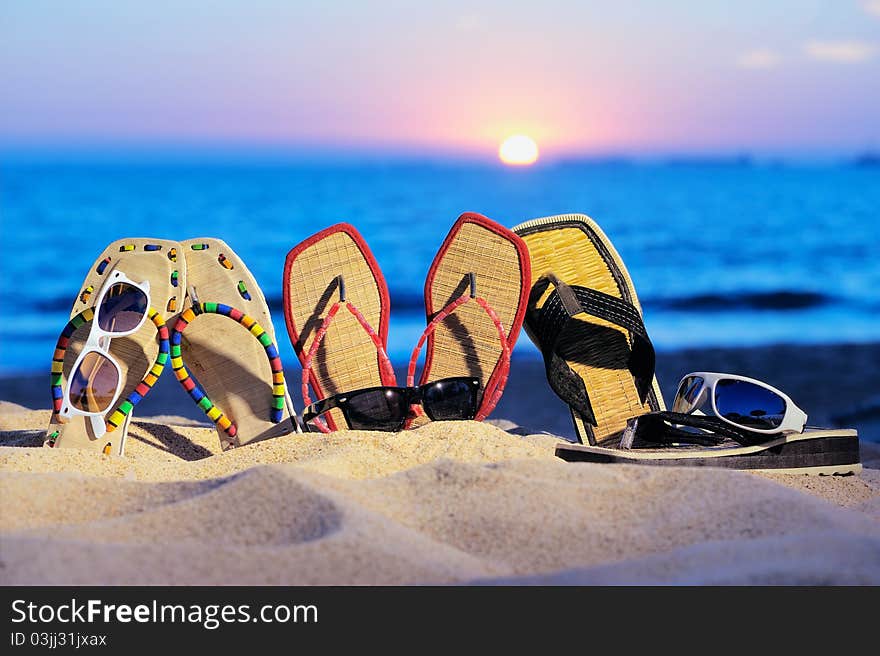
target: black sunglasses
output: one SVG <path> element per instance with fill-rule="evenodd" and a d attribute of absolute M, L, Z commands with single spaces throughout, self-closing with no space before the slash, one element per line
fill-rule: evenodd
<path fill-rule="evenodd" d="M 301 419 L 307 431 L 312 431 L 311 421 L 332 409 L 340 409 L 350 429 L 359 430 L 402 431 L 411 415 L 410 409 L 412 405 L 421 405 L 426 415 L 433 421 L 473 419 L 479 406 L 480 382 L 478 378 L 460 377 L 451 377 L 412 387 L 374 387 L 334 395 L 316 402 L 306 408 Z"/>

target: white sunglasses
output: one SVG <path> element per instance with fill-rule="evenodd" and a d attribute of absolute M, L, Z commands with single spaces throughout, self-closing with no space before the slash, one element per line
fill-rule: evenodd
<path fill-rule="evenodd" d="M 673 403 L 672 412 L 702 414 L 698 410 L 709 400 L 715 416 L 731 425 L 754 432 L 767 434 L 803 432 L 808 416 L 786 394 L 771 386 L 755 379 L 737 375 L 709 372 L 692 372 L 681 378 Z"/>
<path fill-rule="evenodd" d="M 121 369 L 109 351 L 110 341 L 114 338 L 130 335 L 139 330 L 147 318 L 150 305 L 149 281 L 137 283 L 129 279 L 122 271 L 116 270 L 109 277 L 99 292 L 89 334 L 80 354 L 74 364 L 64 389 L 62 407 L 58 414 L 63 422 L 79 415 L 89 417 L 96 438 L 102 437 L 107 431 L 104 416 L 120 396 L 124 382 Z"/>

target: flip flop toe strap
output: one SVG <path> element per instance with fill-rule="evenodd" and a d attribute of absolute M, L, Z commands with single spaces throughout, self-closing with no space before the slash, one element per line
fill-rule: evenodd
<path fill-rule="evenodd" d="M 655 367 L 655 352 L 646 330 L 640 313 L 634 305 L 624 300 L 590 288 L 568 285 L 551 274 L 540 279 L 533 288 L 530 307 L 551 284 L 554 288 L 541 308 L 528 313 L 529 324 L 541 346 L 548 380 L 554 391 L 586 421 L 596 426 L 595 417 L 584 382 L 567 364 L 564 352 L 565 337 L 578 327 L 579 322 L 575 317 L 584 314 L 605 320 L 626 330 L 631 335 L 631 351 L 626 365 L 632 375 L 640 401 L 644 403 L 652 387 Z"/>
<path fill-rule="evenodd" d="M 321 324 L 303 361 L 302 378 L 302 394 L 306 408 L 312 403 L 309 387 L 313 361 L 332 321 L 343 305 L 355 319 L 369 337 L 377 351 L 380 367 L 380 379 L 386 384 L 396 385 L 394 370 L 381 339 L 359 309 L 349 301 L 338 300 L 333 304 Z M 325 420 L 316 418 L 313 423 L 323 434 L 332 432 L 331 426 Z"/>
<path fill-rule="evenodd" d="M 489 382 L 486 388 L 482 390 L 482 397 L 474 419 L 482 422 L 494 409 L 502 395 L 508 378 L 510 365 L 511 350 L 508 338 L 500 319 L 498 315 L 488 302 L 483 298 L 465 293 L 450 303 L 435 315 L 423 332 L 412 353 L 408 367 L 407 378 L 407 386 L 411 387 L 415 385 L 415 376 L 419 355 L 427 339 L 445 319 L 460 306 L 469 301 L 473 301 L 481 307 L 491 320 L 497 332 L 502 353 L 499 362 L 501 375 L 494 381 Z"/>

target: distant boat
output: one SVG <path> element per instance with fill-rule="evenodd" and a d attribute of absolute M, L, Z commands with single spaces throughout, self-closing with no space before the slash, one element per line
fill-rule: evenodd
<path fill-rule="evenodd" d="M 871 168 L 880 167 L 880 153 L 872 152 L 866 152 L 856 157 L 852 160 L 852 164 L 857 167 L 869 167 Z"/>

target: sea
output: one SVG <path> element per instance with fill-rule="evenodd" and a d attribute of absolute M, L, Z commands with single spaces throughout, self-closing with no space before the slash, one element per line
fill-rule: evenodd
<path fill-rule="evenodd" d="M 184 239 L 207 236 L 224 239 L 249 266 L 270 302 L 283 361 L 290 366 L 296 361 L 285 332 L 282 309 L 282 271 L 286 253 L 301 240 L 338 221 L 352 222 L 364 236 L 383 270 L 391 292 L 390 357 L 405 362 L 424 327 L 423 283 L 432 258 L 455 220 L 464 211 L 477 211 L 509 227 L 528 219 L 563 213 L 586 213 L 599 223 L 616 246 L 634 279 L 650 336 L 659 352 L 698 347 L 737 347 L 783 343 L 805 344 L 880 342 L 880 170 L 875 163 L 798 163 L 777 161 L 677 159 L 642 161 L 620 159 L 548 162 L 525 168 L 507 168 L 495 163 L 430 159 L 341 160 L 143 161 L 0 161 L 0 274 L 0 376 L 48 371 L 55 341 L 89 268 L 108 242 L 125 237 Z M 539 353 L 523 333 L 513 357 L 538 358 Z"/>

